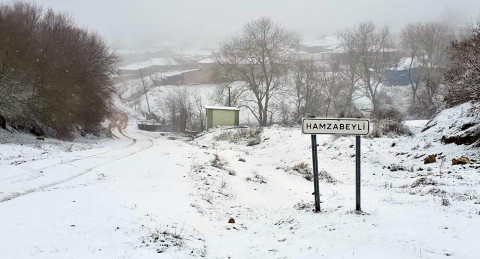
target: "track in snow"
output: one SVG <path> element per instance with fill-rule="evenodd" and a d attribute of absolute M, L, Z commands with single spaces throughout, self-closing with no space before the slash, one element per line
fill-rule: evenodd
<path fill-rule="evenodd" d="M 107 165 L 119 160 L 129 157 L 149 148 L 153 147 L 154 144 L 152 140 L 148 139 L 149 145 L 138 150 L 128 154 L 111 160 L 101 164 L 86 169 L 79 173 L 73 175 L 65 179 L 42 185 L 38 187 L 32 188 L 22 192 L 16 192 L 9 195 L 5 197 L 0 199 L 0 203 L 8 201 L 32 193 L 40 191 L 44 189 L 64 183 L 70 181 L 94 170 L 105 165 Z M 99 155 L 114 151 L 113 149 L 109 151 L 94 155 L 80 159 L 76 159 L 75 161 L 71 161 L 68 163 L 72 163 L 76 161 L 83 160 L 87 158 L 94 158 Z M 138 142 L 134 139 L 132 144 L 126 146 L 121 149 L 126 148 L 132 146 Z M 61 164 L 57 164 L 52 166 L 46 167 L 48 168 L 60 165 Z M 63 164 L 69 164 L 67 163 L 60 163 Z M 37 170 L 37 172 L 41 170 Z M 119 149 L 114 149 L 117 150 Z"/>

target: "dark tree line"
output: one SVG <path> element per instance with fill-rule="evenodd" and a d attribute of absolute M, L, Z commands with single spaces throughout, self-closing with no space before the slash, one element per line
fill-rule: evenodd
<path fill-rule="evenodd" d="M 18 2 L 12 5 L 0 4 L 0 126 L 7 129 L 7 125 L 20 130 L 28 130 L 36 134 L 48 134 L 61 138 L 72 138 L 75 131 L 83 134 L 99 132 L 100 124 L 108 115 L 111 93 L 113 93 L 113 76 L 118 59 L 101 37 L 85 29 L 79 28 L 67 14 L 57 13 L 52 10 L 43 11 L 41 7 L 34 4 Z"/>

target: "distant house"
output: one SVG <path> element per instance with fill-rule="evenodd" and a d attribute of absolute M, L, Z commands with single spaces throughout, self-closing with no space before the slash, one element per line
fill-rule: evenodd
<path fill-rule="evenodd" d="M 209 106 L 205 106 L 206 112 L 206 124 L 205 130 L 218 126 L 239 126 L 239 113 L 240 109 L 235 107 L 223 107 Z"/>
<path fill-rule="evenodd" d="M 408 70 L 385 70 L 386 74 L 386 79 L 387 85 L 400 85 L 404 86 L 410 84 L 410 81 L 409 77 L 411 78 L 414 83 L 418 78 L 419 74 L 419 68 L 412 68 L 410 72 L 410 74 Z"/>
<path fill-rule="evenodd" d="M 300 58 L 303 59 L 319 61 L 326 61 L 330 59 L 333 55 L 342 54 L 341 47 L 341 42 L 337 37 L 333 36 L 328 36 L 320 39 L 308 40 L 302 40 L 299 48 Z"/>

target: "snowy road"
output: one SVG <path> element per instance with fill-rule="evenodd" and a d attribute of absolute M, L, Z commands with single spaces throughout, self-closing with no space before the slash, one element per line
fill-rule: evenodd
<path fill-rule="evenodd" d="M 328 170 L 338 183 L 321 182 L 322 213 L 314 214 L 308 209 L 298 208 L 302 203 L 311 204 L 313 184 L 295 173 L 287 172 L 286 168 L 299 162 L 310 162 L 309 138 L 301 135 L 299 130 L 294 128 L 274 128 L 265 130 L 263 143 L 255 147 L 214 140 L 209 134 L 192 142 L 137 131 L 131 126 L 116 135 L 120 138 L 101 147 L 11 166 L 12 173 L 0 176 L 0 258 L 188 258 L 193 257 L 222 258 L 476 258 L 480 251 L 477 243 L 480 238 L 480 216 L 475 215 L 475 199 L 459 200 L 451 199 L 452 206 L 446 207 L 440 205 L 439 196 L 411 194 L 420 190 L 403 187 L 414 182 L 416 175 L 382 170 L 382 164 L 399 162 L 400 158 L 392 157 L 392 151 L 378 152 L 390 146 L 391 140 L 365 140 L 363 149 L 365 155 L 362 196 L 365 216 L 349 213 L 354 207 L 354 160 L 350 157 L 352 138 L 333 140 L 328 137 L 319 137 L 320 168 Z M 467 187 L 478 191 L 479 177 L 467 170 L 463 175 L 470 180 L 471 185 L 453 184 L 447 176 L 441 188 L 454 188 L 457 192 Z M 211 166 L 215 154 L 219 155 L 221 166 Z M 236 224 L 228 224 L 229 218 L 235 218 Z"/>
<path fill-rule="evenodd" d="M 176 143 L 166 139 L 144 139 L 134 140 L 117 140 L 120 144 L 111 149 L 94 154 L 60 161 L 42 161 L 42 164 L 53 163 L 38 169 L 33 164 L 31 171 L 14 178 L 4 178 L 0 183 L 3 196 L 0 205 L 0 231 L 2 235 L 0 249 L 3 258 L 135 258 L 142 255 L 158 258 L 157 252 L 138 248 L 142 242 L 141 237 L 148 234 L 148 227 L 157 228 L 162 222 L 157 222 L 155 217 L 170 218 L 170 223 L 191 213 L 194 217 L 200 217 L 188 203 L 189 190 L 188 183 L 185 179 L 189 169 L 188 160 L 184 158 L 183 149 L 178 147 Z"/>

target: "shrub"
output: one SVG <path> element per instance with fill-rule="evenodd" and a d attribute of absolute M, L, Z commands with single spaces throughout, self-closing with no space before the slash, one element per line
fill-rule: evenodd
<path fill-rule="evenodd" d="M 214 137 L 215 142 L 216 141 L 228 141 L 232 143 L 236 143 L 245 142 L 247 146 L 251 146 L 260 144 L 261 142 L 261 133 L 263 132 L 263 128 L 247 128 L 249 129 L 231 130 L 227 130 L 223 131 L 218 135 Z"/>
<path fill-rule="evenodd" d="M 39 135 L 47 133 L 59 138 L 73 138 L 74 132 L 95 133 L 100 130 L 100 123 L 109 115 L 110 99 L 113 92 L 113 77 L 118 59 L 108 46 L 105 41 L 96 34 L 85 29 L 79 28 L 67 14 L 57 13 L 52 10 L 44 11 L 35 4 L 21 2 L 17 2 L 11 5 L 0 4 L 0 97 L 0 124 L 4 129 L 8 123 L 15 128 Z M 45 126 L 53 130 L 40 130 Z"/>
<path fill-rule="evenodd" d="M 401 135 L 405 135 L 410 136 L 414 134 L 409 129 L 404 123 L 404 118 L 400 111 L 396 109 L 392 108 L 386 108 L 388 109 L 379 110 L 374 114 L 375 118 L 373 121 L 374 122 L 374 126 L 372 130 L 369 135 L 370 137 L 377 138 L 385 136 L 390 137 Z"/>
<path fill-rule="evenodd" d="M 445 98 L 446 102 L 451 106 L 471 101 L 480 102 L 480 70 L 478 66 L 480 59 L 480 53 L 477 48 L 480 44 L 480 19 L 477 25 L 472 28 L 471 33 L 463 39 L 453 41 L 450 48 L 450 62 L 446 72 L 445 73 L 445 80 L 449 87 L 447 96 Z"/>
<path fill-rule="evenodd" d="M 410 130 L 404 123 L 403 121 L 386 120 L 382 120 L 375 123 L 374 122 L 374 126 L 372 130 L 369 135 L 371 137 L 376 138 L 385 137 L 383 136 L 392 137 L 400 135 L 411 136 L 414 134 L 410 131 Z"/>
<path fill-rule="evenodd" d="M 221 169 L 224 169 L 225 163 L 220 157 L 218 154 L 214 154 L 214 158 L 211 162 L 211 166 Z"/>
<path fill-rule="evenodd" d="M 414 181 L 411 186 L 413 188 L 421 186 L 430 185 L 437 185 L 437 182 L 432 179 L 424 177 L 422 177 Z"/>

